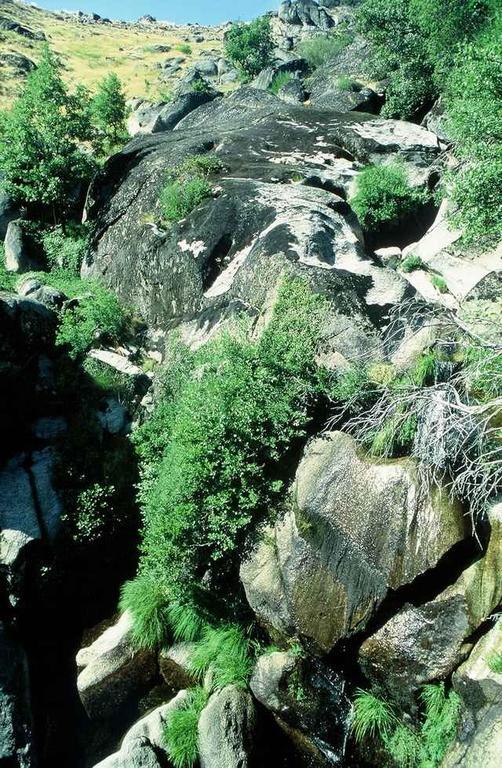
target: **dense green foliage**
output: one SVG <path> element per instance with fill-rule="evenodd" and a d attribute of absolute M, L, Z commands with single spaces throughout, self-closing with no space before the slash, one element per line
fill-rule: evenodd
<path fill-rule="evenodd" d="M 84 225 L 67 224 L 64 229 L 60 226 L 43 230 L 40 234 L 40 240 L 48 269 L 52 271 L 59 270 L 75 276 L 79 275 L 81 266 L 88 248 L 88 233 Z"/>
<path fill-rule="evenodd" d="M 356 181 L 356 192 L 350 203 L 364 228 L 371 231 L 377 231 L 385 227 L 394 226 L 421 207 L 427 198 L 422 190 L 411 187 L 408 180 L 405 168 L 397 163 L 367 167 L 360 172 Z"/>
<path fill-rule="evenodd" d="M 92 100 L 91 108 L 93 120 L 97 130 L 97 135 L 94 141 L 100 146 L 101 151 L 105 150 L 109 153 L 123 141 L 127 139 L 126 122 L 127 113 L 126 98 L 120 81 L 115 73 L 110 73 L 99 82 L 97 91 Z"/>
<path fill-rule="evenodd" d="M 405 257 L 402 261 L 400 266 L 403 272 L 408 273 L 415 271 L 415 270 L 424 269 L 425 265 L 420 256 L 412 253 Z"/>
<path fill-rule="evenodd" d="M 364 0 L 358 12 L 360 30 L 371 40 L 373 48 L 373 72 L 380 77 L 391 76 L 384 112 L 388 116 L 410 117 L 426 103 L 438 95 L 463 40 L 472 36 L 481 23 L 487 9 L 484 0 Z"/>
<path fill-rule="evenodd" d="M 221 163 L 216 156 L 209 154 L 207 155 L 194 155 L 187 158 L 177 167 L 169 171 L 166 183 L 160 193 L 159 201 L 163 221 L 167 223 L 174 223 L 185 217 L 206 199 L 211 196 L 212 189 L 207 177 L 221 169 Z"/>
<path fill-rule="evenodd" d="M 412 117 L 428 106 L 441 94 L 446 116 L 445 122 L 448 133 L 456 143 L 455 151 L 461 162 L 449 176 L 449 192 L 455 204 L 456 221 L 465 229 L 465 241 L 483 246 L 495 242 L 502 234 L 502 80 L 502 9 L 497 0 L 364 0 L 358 12 L 359 27 L 372 43 L 372 75 L 389 78 L 383 114 L 392 117 Z"/>
<path fill-rule="evenodd" d="M 238 67 L 245 78 L 249 79 L 255 76 L 264 68 L 271 64 L 274 45 L 271 36 L 269 16 L 262 16 L 248 23 L 239 23 L 233 24 L 229 31 L 225 34 L 224 47 L 226 57 Z"/>
<path fill-rule="evenodd" d="M 272 321 L 256 344 L 227 334 L 207 345 L 194 355 L 186 354 L 178 364 L 178 378 L 172 365 L 164 399 L 150 422 L 135 433 L 135 441 L 144 466 L 141 494 L 145 517 L 141 567 L 171 588 L 174 596 L 189 595 L 206 569 L 213 563 L 227 567 L 241 545 L 251 524 L 276 506 L 283 495 L 282 462 L 292 443 L 302 435 L 309 420 L 309 408 L 320 386 L 320 373 L 314 362 L 323 303 L 300 282 L 294 280 L 281 290 Z"/>
<path fill-rule="evenodd" d="M 374 693 L 360 690 L 356 693 L 353 712 L 352 731 L 356 742 L 361 744 L 368 740 L 375 740 L 382 745 L 392 764 L 399 768 L 436 768 L 440 765 L 448 747 L 454 738 L 458 725 L 461 704 L 458 696 L 453 690 L 446 694 L 443 683 L 423 686 L 421 697 L 424 707 L 424 713 L 419 729 L 415 730 L 402 721 L 398 714 L 388 702 Z"/>
<path fill-rule="evenodd" d="M 8 272 L 5 266 L 5 256 L 4 247 L 2 243 L 0 243 L 0 290 L 4 291 L 8 291 L 13 290 L 16 282 L 16 277 L 13 273 Z"/>
<path fill-rule="evenodd" d="M 197 687 L 189 691 L 181 706 L 169 713 L 164 733 L 164 737 L 169 757 L 175 768 L 194 768 L 198 758 L 198 725 L 199 717 L 208 700 L 208 695 L 204 687 Z"/>
<path fill-rule="evenodd" d="M 313 70 L 328 62 L 347 46 L 351 42 L 351 38 L 347 34 L 338 32 L 327 35 L 311 37 L 298 44 L 297 49 L 298 54 L 308 62 L 310 68 Z"/>
<path fill-rule="evenodd" d="M 123 585 L 121 594 L 120 607 L 122 611 L 130 611 L 133 620 L 132 629 L 132 637 L 136 646 L 140 648 L 156 648 L 162 646 L 169 636 L 169 619 L 167 611 L 167 603 L 165 589 L 162 583 L 146 573 L 140 573 L 135 579 L 127 582 Z"/>
<path fill-rule="evenodd" d="M 80 87 L 71 95 L 62 80 L 58 62 L 46 46 L 38 66 L 28 77 L 23 92 L 10 111 L 0 115 L 0 163 L 4 176 L 3 184 L 9 195 L 18 200 L 28 203 L 36 203 L 51 207 L 57 216 L 61 215 L 77 185 L 89 179 L 94 167 L 91 157 L 82 147 L 82 142 L 90 139 L 92 134 L 88 106 L 88 94 Z"/>
<path fill-rule="evenodd" d="M 250 678 L 254 662 L 251 650 L 251 643 L 241 628 L 235 625 L 206 628 L 200 640 L 196 645 L 190 661 L 190 669 L 201 681 L 210 672 L 210 684 L 213 689 L 221 689 L 230 684 L 245 688 Z"/>

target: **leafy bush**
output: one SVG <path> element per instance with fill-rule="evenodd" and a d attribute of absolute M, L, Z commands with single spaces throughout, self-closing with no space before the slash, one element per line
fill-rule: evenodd
<path fill-rule="evenodd" d="M 80 87 L 73 94 L 69 94 L 60 74 L 61 66 L 45 45 L 38 67 L 28 75 L 20 96 L 10 111 L 0 114 L 0 163 L 3 175 L 3 185 L 9 195 L 17 200 L 46 206 L 55 216 L 60 216 L 69 205 L 76 186 L 80 183 L 88 181 L 95 167 L 90 155 L 82 148 L 82 143 L 93 137 L 88 106 L 88 94 Z"/>
<path fill-rule="evenodd" d="M 146 574 L 140 572 L 135 579 L 124 584 L 121 591 L 120 611 L 129 611 L 133 619 L 132 630 L 132 639 L 137 647 L 144 648 L 157 649 L 163 646 L 169 637 L 169 625 L 168 602 L 163 584 Z"/>
<path fill-rule="evenodd" d="M 200 687 L 190 690 L 181 707 L 169 713 L 164 733 L 164 738 L 168 755 L 175 768 L 193 768 L 198 760 L 198 723 L 200 715 L 207 703 L 208 695 L 204 688 Z"/>
<path fill-rule="evenodd" d="M 402 722 L 392 706 L 380 696 L 368 691 L 358 690 L 354 699 L 353 708 L 352 732 L 357 743 L 361 744 L 370 739 L 375 739 L 380 742 L 394 765 L 404 768 L 438 768 L 457 730 L 461 705 L 459 696 L 453 691 L 445 694 L 444 683 L 423 686 L 421 697 L 424 707 L 424 714 L 418 728 L 414 729 Z"/>
<path fill-rule="evenodd" d="M 229 568 L 251 525 L 275 506 L 283 496 L 282 459 L 294 443 L 303 435 L 311 417 L 310 409 L 323 385 L 315 360 L 325 301 L 311 293 L 301 281 L 293 280 L 282 286 L 271 322 L 258 342 L 251 343 L 242 338 L 224 335 L 191 355 L 186 350 L 178 355 L 179 375 L 172 366 L 165 388 L 165 397 L 154 413 L 152 422 L 136 431 L 134 440 L 142 460 L 142 482 L 140 494 L 145 520 L 142 549 L 142 568 L 163 584 L 174 599 L 189 603 L 202 573 L 214 563 Z"/>
<path fill-rule="evenodd" d="M 455 56 L 463 39 L 470 37 L 482 22 L 487 10 L 487 3 L 482 0 L 364 0 L 358 11 L 358 21 L 360 30 L 372 43 L 372 73 L 378 77 L 390 77 L 383 112 L 384 116 L 409 118 L 436 96 L 455 60 Z"/>
<path fill-rule="evenodd" d="M 192 83 L 192 91 L 196 93 L 203 93 L 205 94 L 211 92 L 211 87 L 207 80 L 202 77 L 197 77 L 199 78 L 194 79 Z"/>
<path fill-rule="evenodd" d="M 50 270 L 61 270 L 77 277 L 88 248 L 88 236 L 86 228 L 81 225 L 66 225 L 64 231 L 61 225 L 42 232 L 41 239 L 43 249 L 47 264 Z"/>
<path fill-rule="evenodd" d="M 251 78 L 255 76 L 264 68 L 271 64 L 274 45 L 271 37 L 270 20 L 268 16 L 262 16 L 248 23 L 235 23 L 225 35 L 224 44 L 225 56 L 237 66 L 246 78 Z"/>
<path fill-rule="evenodd" d="M 426 266 L 419 255 L 415 254 L 410 254 L 402 260 L 400 265 L 402 272 L 409 273 L 416 270 L 425 269 Z"/>
<path fill-rule="evenodd" d="M 57 344 L 67 347 L 71 358 L 76 359 L 82 356 L 95 345 L 103 342 L 110 343 L 118 343 L 125 333 L 127 328 L 127 314 L 116 296 L 95 281 L 89 280 L 68 279 L 65 275 L 52 274 L 50 280 L 51 285 L 61 290 L 67 295 L 76 299 L 76 305 L 66 309 L 62 314 L 56 337 Z"/>
<path fill-rule="evenodd" d="M 395 226 L 404 218 L 418 209 L 427 200 L 424 191 L 412 188 L 408 181 L 405 168 L 397 163 L 392 163 L 387 165 L 370 166 L 361 171 L 356 180 L 356 193 L 352 200 L 351 204 L 361 223 L 369 231 L 379 231 L 384 227 Z"/>
<path fill-rule="evenodd" d="M 108 73 L 98 84 L 97 90 L 92 100 L 91 105 L 92 118 L 98 132 L 95 142 L 98 151 L 110 153 L 128 138 L 125 121 L 128 113 L 125 94 L 120 80 L 115 73 Z"/>
<path fill-rule="evenodd" d="M 99 540 L 106 528 L 109 515 L 111 510 L 114 491 L 115 490 L 113 486 L 104 487 L 96 483 L 80 491 L 76 499 L 75 518 L 73 536 L 74 541 L 81 543 L 87 543 Z"/>
<path fill-rule="evenodd" d="M 315 69 L 321 66 L 337 55 L 342 50 L 351 42 L 351 37 L 344 33 L 336 33 L 323 36 L 318 36 L 307 39 L 298 44 L 297 49 L 298 54 L 307 61 L 311 69 Z"/>
<path fill-rule="evenodd" d="M 293 74 L 290 72 L 279 72 L 274 75 L 274 77 L 268 89 L 273 94 L 277 95 L 282 87 L 293 79 Z"/>

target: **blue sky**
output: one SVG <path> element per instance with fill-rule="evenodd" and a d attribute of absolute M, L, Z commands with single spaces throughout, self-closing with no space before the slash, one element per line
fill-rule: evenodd
<path fill-rule="evenodd" d="M 36 4 L 44 8 L 55 10 L 81 10 L 87 12 L 94 12 L 113 19 L 134 20 L 143 15 L 148 13 L 160 20 L 166 20 L 181 23 L 185 22 L 218 23 L 223 21 L 240 19 L 245 20 L 251 19 L 268 10 L 277 9 L 281 0 L 99 0 L 38 0 Z"/>

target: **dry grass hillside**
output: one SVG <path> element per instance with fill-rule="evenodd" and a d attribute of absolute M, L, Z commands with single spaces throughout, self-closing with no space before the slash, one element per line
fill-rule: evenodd
<path fill-rule="evenodd" d="M 88 19 L 79 20 L 76 14 L 51 12 L 24 3 L 11 0 L 0 0 L 0 107 L 8 106 L 19 90 L 25 77 L 12 54 L 19 54 L 37 63 L 43 42 L 2 28 L 2 21 L 6 19 L 16 22 L 34 32 L 43 32 L 50 46 L 60 57 L 64 65 L 66 80 L 72 84 L 82 83 L 92 90 L 98 81 L 109 71 L 115 71 L 122 81 L 128 97 L 137 96 L 154 99 L 166 96 L 172 85 L 190 64 L 208 53 L 220 54 L 224 27 L 179 26 L 162 23 L 148 23 L 144 24 L 120 22 L 102 23 L 90 23 Z M 168 78 L 160 67 L 167 58 L 184 57 L 180 71 Z M 170 47 L 169 51 L 158 51 L 155 46 Z M 191 48 L 180 51 L 180 46 L 187 46 Z"/>

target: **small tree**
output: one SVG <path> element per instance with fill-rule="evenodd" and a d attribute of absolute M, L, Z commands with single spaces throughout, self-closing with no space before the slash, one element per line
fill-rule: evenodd
<path fill-rule="evenodd" d="M 116 145 L 127 136 L 125 122 L 127 115 L 126 97 L 123 91 L 121 81 L 115 73 L 110 73 L 103 78 L 98 85 L 98 90 L 92 101 L 92 112 L 93 120 L 101 136 L 111 148 Z"/>
<path fill-rule="evenodd" d="M 73 191 L 79 183 L 89 179 L 94 167 L 91 157 L 82 147 L 82 142 L 91 139 L 91 126 L 88 105 L 88 92 L 80 86 L 74 94 L 69 94 L 60 74 L 60 65 L 47 46 L 43 50 L 39 65 L 28 77 L 23 91 L 11 110 L 0 115 L 0 164 L 3 174 L 3 186 L 8 194 L 18 201 L 46 206 L 52 209 L 55 219 L 67 208 Z"/>
<path fill-rule="evenodd" d="M 237 66 L 248 79 L 258 74 L 261 70 L 269 65 L 272 60 L 273 42 L 271 37 L 269 17 L 264 16 L 247 23 L 234 24 L 226 34 L 224 43 L 226 56 Z"/>

